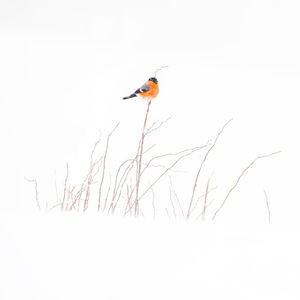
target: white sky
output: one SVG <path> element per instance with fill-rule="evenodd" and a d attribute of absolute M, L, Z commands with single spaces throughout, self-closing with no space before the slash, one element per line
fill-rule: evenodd
<path fill-rule="evenodd" d="M 300 72 L 299 7 L 298 1 L 150 1 L 11 1 L 1 0 L 0 5 L 0 84 L 1 184 L 0 210 L 4 212 L 24 212 L 34 210 L 33 191 L 24 180 L 24 176 L 40 179 L 41 195 L 46 199 L 53 192 L 54 172 L 63 177 L 66 161 L 72 163 L 75 169 L 87 163 L 86 158 L 101 129 L 104 137 L 117 122 L 121 121 L 113 152 L 122 155 L 135 148 L 144 116 L 145 104 L 137 99 L 125 102 L 120 99 L 135 90 L 161 65 L 170 65 L 158 74 L 161 93 L 153 103 L 150 117 L 152 121 L 172 116 L 172 119 L 158 135 L 155 142 L 161 152 L 176 151 L 201 144 L 213 137 L 228 119 L 234 118 L 211 157 L 208 174 L 214 173 L 216 183 L 224 195 L 242 169 L 258 155 L 283 150 L 280 155 L 258 163 L 247 175 L 223 215 L 225 221 L 233 218 L 234 223 L 244 220 L 266 220 L 263 189 L 268 192 L 274 222 L 285 224 L 298 222 L 299 199 L 298 182 L 299 164 L 298 119 L 299 81 Z"/>

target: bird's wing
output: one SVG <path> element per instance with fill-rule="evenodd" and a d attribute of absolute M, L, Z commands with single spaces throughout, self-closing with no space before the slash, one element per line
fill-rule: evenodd
<path fill-rule="evenodd" d="M 150 89 L 150 87 L 147 82 L 143 84 L 140 88 L 135 91 L 135 94 L 137 94 L 149 91 Z"/>

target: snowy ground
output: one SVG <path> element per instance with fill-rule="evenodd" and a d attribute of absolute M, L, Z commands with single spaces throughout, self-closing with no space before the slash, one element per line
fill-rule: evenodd
<path fill-rule="evenodd" d="M 2 216 L 0 221 L 1 235 L 0 262 L 0 298 L 5 300 L 18 299 L 30 300 L 39 299 L 196 299 L 299 299 L 300 295 L 299 287 L 300 267 L 298 233 L 295 229 L 271 226 L 259 227 L 232 227 L 191 222 L 170 222 L 139 220 L 130 220 L 98 217 L 91 215 L 79 216 Z"/>

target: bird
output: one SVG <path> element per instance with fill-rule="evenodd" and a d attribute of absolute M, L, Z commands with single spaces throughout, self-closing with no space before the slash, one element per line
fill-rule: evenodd
<path fill-rule="evenodd" d="M 123 97 L 123 100 L 126 100 L 131 98 L 136 97 L 139 95 L 142 99 L 149 101 L 150 101 L 156 97 L 158 95 L 159 91 L 158 80 L 154 77 L 150 77 L 152 78 L 149 78 L 147 82 L 146 82 L 138 89 L 133 93 L 130 95 L 126 97 Z"/>

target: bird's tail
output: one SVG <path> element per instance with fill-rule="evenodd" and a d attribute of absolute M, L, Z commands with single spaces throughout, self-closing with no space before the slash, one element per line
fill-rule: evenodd
<path fill-rule="evenodd" d="M 123 96 L 123 100 L 129 99 L 137 96 L 135 93 L 131 94 L 130 96 L 124 97 Z"/>

